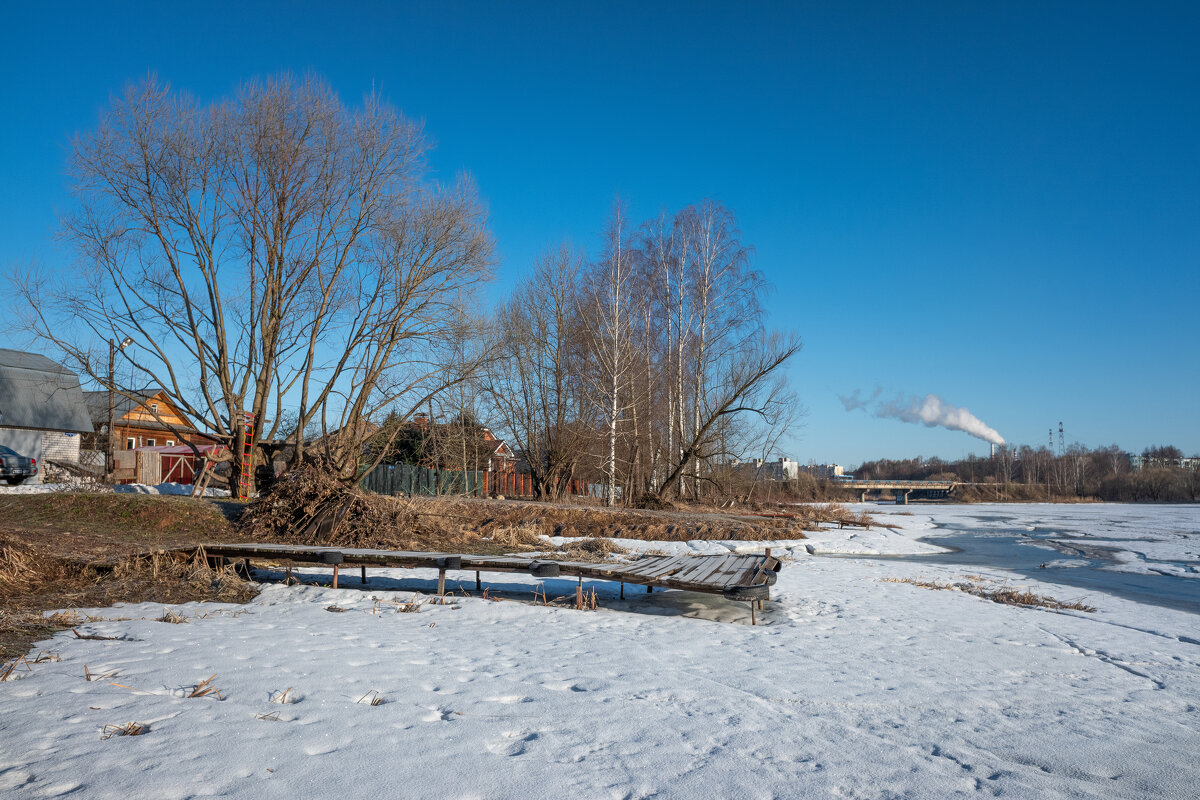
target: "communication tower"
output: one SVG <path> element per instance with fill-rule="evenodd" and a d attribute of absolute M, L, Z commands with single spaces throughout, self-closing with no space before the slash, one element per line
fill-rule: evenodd
<path fill-rule="evenodd" d="M 1060 420 L 1058 429 L 1059 439 L 1059 454 L 1061 455 L 1065 453 L 1065 444 L 1064 429 L 1063 422 Z"/>

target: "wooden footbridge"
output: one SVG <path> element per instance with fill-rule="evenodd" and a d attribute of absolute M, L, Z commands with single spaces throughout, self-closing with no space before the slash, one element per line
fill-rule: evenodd
<path fill-rule="evenodd" d="M 752 623 L 756 624 L 755 608 L 761 609 L 783 565 L 767 551 L 761 555 L 648 556 L 629 562 L 584 562 L 514 556 L 497 556 L 259 543 L 203 545 L 203 552 L 211 560 L 241 561 L 248 567 L 254 562 L 277 564 L 289 569 L 294 565 L 324 565 L 332 568 L 332 586 L 337 589 L 340 569 L 359 567 L 362 584 L 367 582 L 367 568 L 425 568 L 438 570 L 438 595 L 444 594 L 446 572 L 474 571 L 477 589 L 482 588 L 481 573 L 517 573 L 539 578 L 578 577 L 577 602 L 581 602 L 583 578 L 621 582 L 621 597 L 626 583 L 646 586 L 649 593 L 658 588 L 718 594 L 729 600 L 750 602 Z"/>

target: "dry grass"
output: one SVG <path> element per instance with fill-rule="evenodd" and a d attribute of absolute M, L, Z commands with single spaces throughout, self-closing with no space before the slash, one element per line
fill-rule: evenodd
<path fill-rule="evenodd" d="M 239 523 L 242 538 L 295 544 L 423 550 L 487 554 L 544 549 L 543 535 L 573 538 L 629 538 L 666 541 L 727 539 L 753 541 L 803 537 L 803 529 L 822 523 L 870 524 L 870 518 L 833 503 L 804 506 L 756 506 L 748 510 L 681 509 L 673 511 L 605 508 L 597 506 L 480 500 L 471 498 L 391 497 L 367 493 L 342 483 L 317 469 L 307 466 L 282 480 L 271 493 L 250 505 Z"/>
<path fill-rule="evenodd" d="M 225 699 L 218 689 L 212 685 L 212 681 L 216 678 L 216 673 L 208 678 L 191 687 L 189 692 L 185 697 L 190 698 L 214 697 L 219 700 Z"/>
<path fill-rule="evenodd" d="M 356 703 L 366 703 L 371 706 L 378 706 L 388 702 L 385 696 L 377 690 L 370 690 L 356 701 Z"/>
<path fill-rule="evenodd" d="M 32 672 L 32 668 L 27 660 L 24 656 L 19 656 L 0 666 L 0 682 L 5 682 L 15 679 L 15 674 L 18 667 L 23 667 L 25 672 Z"/>
<path fill-rule="evenodd" d="M 163 614 L 154 621 L 157 621 L 172 624 L 183 624 L 188 622 L 186 617 L 170 609 L 164 608 Z"/>
<path fill-rule="evenodd" d="M 294 697 L 291 695 L 292 691 L 292 687 L 289 687 L 280 692 L 278 691 L 269 696 L 269 702 L 281 704 L 286 704 L 294 701 Z"/>
<path fill-rule="evenodd" d="M 372 615 L 380 613 L 382 609 L 389 607 L 397 613 L 415 613 L 420 611 L 421 606 L 427 602 L 433 604 L 433 599 L 422 599 L 419 595 L 415 594 L 407 601 L 403 601 L 396 599 L 387 600 L 374 597 L 372 598 L 373 602 Z"/>
<path fill-rule="evenodd" d="M 96 681 L 110 681 L 119 676 L 119 670 L 113 670 L 101 673 L 93 673 L 85 663 L 84 668 L 84 674 L 85 680 L 89 682 Z"/>
<path fill-rule="evenodd" d="M 15 534 L 28 541 L 51 546 L 64 540 L 70 545 L 65 549 L 86 560 L 128 555 L 155 547 L 169 548 L 193 545 L 215 540 L 233 541 L 237 533 L 215 502 L 189 498 L 130 494 L 71 492 L 62 493 L 19 495 L 0 495 L 0 532 Z"/>
<path fill-rule="evenodd" d="M 593 537 L 574 542 L 567 546 L 562 552 L 568 560 L 585 562 L 592 561 L 598 562 L 607 560 L 614 555 L 622 555 L 628 553 L 627 549 L 618 545 L 611 539 Z"/>
<path fill-rule="evenodd" d="M 267 721 L 281 721 L 280 713 L 278 710 L 273 712 L 255 714 L 255 719 Z"/>
<path fill-rule="evenodd" d="M 498 528 L 491 532 L 490 539 L 492 543 L 503 546 L 513 551 L 543 549 L 546 544 L 534 526 L 527 524 L 519 524 L 514 526 Z"/>
<path fill-rule="evenodd" d="M 1096 609 L 1079 601 L 1060 601 L 1054 598 L 1032 592 L 1029 588 L 1017 588 L 1002 584 L 990 584 L 980 576 L 967 576 L 968 580 L 953 583 L 949 583 L 910 578 L 888 578 L 883 580 L 893 583 L 904 583 L 928 589 L 939 590 L 959 591 L 1002 604 L 1030 607 L 1040 607 L 1055 610 L 1074 610 L 1094 613 Z"/>
<path fill-rule="evenodd" d="M 101 734 L 101 740 L 111 739 L 114 736 L 135 736 L 142 735 L 150 728 L 146 725 L 135 722 L 130 722 L 123 725 L 107 724 L 102 727 Z"/>
<path fill-rule="evenodd" d="M 236 576 L 231 568 L 212 570 L 203 558 L 181 560 L 162 552 L 147 555 L 123 557 L 108 567 L 98 567 L 77 561 L 70 555 L 43 545 L 0 534 L 0 655 L 15 656 L 27 651 L 30 644 L 57 631 L 105 619 L 70 610 L 44 615 L 47 609 L 70 607 L 104 607 L 120 602 L 136 603 L 149 601 L 173 604 L 191 601 L 245 602 L 258 590 Z M 119 638 L 76 632 L 76 637 L 87 639 L 112 639 Z"/>

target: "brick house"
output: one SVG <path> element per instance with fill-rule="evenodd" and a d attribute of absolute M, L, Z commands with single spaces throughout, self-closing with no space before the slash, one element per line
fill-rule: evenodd
<path fill-rule="evenodd" d="M 79 464 L 81 439 L 93 430 L 77 375 L 51 360 L 38 354 L 0 348 L 0 443 L 27 457 L 38 459 L 40 473 L 33 479 L 40 482 L 44 474 L 40 465 L 49 460 Z"/>

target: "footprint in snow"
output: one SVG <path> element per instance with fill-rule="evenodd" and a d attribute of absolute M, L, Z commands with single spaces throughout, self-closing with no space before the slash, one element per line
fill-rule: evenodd
<path fill-rule="evenodd" d="M 486 702 L 494 702 L 504 704 L 514 704 L 518 703 L 531 702 L 531 698 L 520 695 L 506 695 L 504 696 L 500 696 L 488 698 L 487 697 Z"/>
<path fill-rule="evenodd" d="M 540 735 L 536 732 L 524 731 L 513 731 L 504 733 L 502 738 L 491 741 L 486 746 L 489 752 L 503 756 L 515 756 L 523 754 L 526 750 L 528 743 L 537 739 Z"/>
<path fill-rule="evenodd" d="M 429 710 L 421 717 L 422 721 L 427 722 L 449 721 L 462 714 L 449 709 L 434 707 L 425 707 Z"/>

